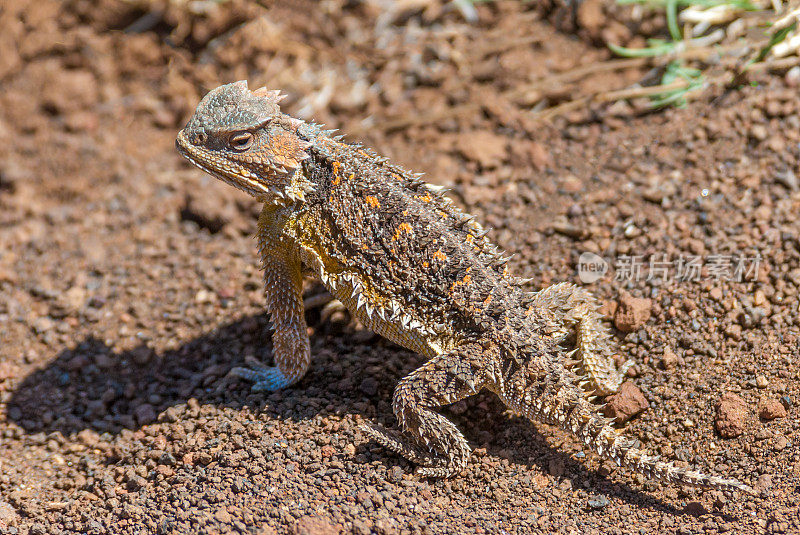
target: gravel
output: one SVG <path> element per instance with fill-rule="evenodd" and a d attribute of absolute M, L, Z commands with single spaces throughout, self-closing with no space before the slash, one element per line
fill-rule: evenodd
<path fill-rule="evenodd" d="M 629 104 L 537 123 L 529 111 L 541 98 L 559 103 L 585 90 L 641 81 L 645 70 L 599 72 L 532 95 L 531 80 L 609 59 L 605 38 L 621 44 L 660 32 L 649 14 L 633 25 L 619 8 L 586 1 L 574 30 L 553 28 L 563 3 L 476 2 L 479 23 L 467 24 L 451 2 L 402 2 L 389 9 L 381 2 L 255 3 L 8 0 L 0 11 L 0 425 L 0 532 L 25 534 L 278 533 L 797 533 L 800 466 L 800 374 L 798 370 L 800 201 L 792 177 L 800 171 L 800 107 L 794 75 L 763 75 L 723 96 L 712 90 L 683 108 L 635 117 Z M 410 465 L 367 439 L 358 426 L 366 420 L 394 426 L 390 396 L 398 380 L 421 363 L 420 357 L 379 339 L 341 311 L 307 311 L 315 362 L 299 385 L 275 394 L 257 394 L 225 375 L 250 357 L 270 362 L 271 346 L 253 237 L 258 207 L 243 194 L 194 170 L 174 152 L 174 136 L 205 90 L 241 78 L 284 90 L 286 110 L 334 127 L 451 190 L 449 196 L 488 226 L 496 243 L 515 255 L 508 266 L 535 289 L 560 281 L 580 282 L 576 268 L 581 252 L 594 252 L 610 264 L 605 276 L 586 286 L 601 299 L 622 357 L 635 359 L 629 383 L 650 405 L 627 422 L 627 431 L 658 455 L 758 486 L 752 498 L 657 484 L 601 460 L 568 434 L 512 415 L 487 393 L 445 409 L 476 450 L 463 476 L 446 481 L 419 480 Z M 697 277 L 677 277 L 676 261 L 698 256 L 704 264 Z M 619 259 L 641 255 L 645 272 L 637 279 L 625 277 Z M 736 280 L 736 255 L 761 259 L 755 269 Z M 671 269 L 648 276 L 647 266 L 664 255 Z M 305 296 L 319 295 L 319 284 L 307 282 Z M 768 406 L 775 419 L 761 418 L 760 399 Z"/>

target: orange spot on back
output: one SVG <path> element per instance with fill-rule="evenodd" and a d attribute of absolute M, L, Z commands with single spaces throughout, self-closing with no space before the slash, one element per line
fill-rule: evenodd
<path fill-rule="evenodd" d="M 409 223 L 404 222 L 399 225 L 393 237 L 393 240 L 396 240 L 400 238 L 401 233 L 411 234 L 413 233 L 413 229 Z"/>
<path fill-rule="evenodd" d="M 463 285 L 467 285 L 471 280 L 471 276 L 467 273 L 463 278 L 462 280 L 458 280 L 453 282 L 450 288 L 450 292 L 453 293 L 457 287 Z M 467 268 L 466 272 L 469 272 L 471 268 Z"/>
<path fill-rule="evenodd" d="M 444 253 L 440 250 L 440 249 L 433 253 L 433 258 L 438 261 L 444 262 L 447 258 L 446 254 Z"/>
<path fill-rule="evenodd" d="M 365 197 L 365 199 L 366 203 L 372 208 L 376 209 L 381 207 L 379 206 L 381 206 L 379 201 L 375 196 L 369 195 Z"/>

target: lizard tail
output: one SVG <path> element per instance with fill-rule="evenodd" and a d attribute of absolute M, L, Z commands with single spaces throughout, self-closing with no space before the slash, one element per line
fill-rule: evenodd
<path fill-rule="evenodd" d="M 511 377 L 500 394 L 502 399 L 511 409 L 527 418 L 558 426 L 573 433 L 600 456 L 642 474 L 648 478 L 668 482 L 676 482 L 691 486 L 742 491 L 753 494 L 752 488 L 736 480 L 707 475 L 697 471 L 679 467 L 669 462 L 660 461 L 658 456 L 651 455 L 637 447 L 638 442 L 613 426 L 613 419 L 602 416 L 598 411 L 599 407 L 589 401 L 588 395 L 575 385 L 569 372 L 563 369 L 551 372 L 542 382 L 537 381 L 536 392 L 531 392 L 531 384 L 524 386 L 518 377 Z"/>

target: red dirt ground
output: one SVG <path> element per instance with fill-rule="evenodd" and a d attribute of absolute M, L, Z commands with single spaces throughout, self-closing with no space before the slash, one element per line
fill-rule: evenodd
<path fill-rule="evenodd" d="M 800 337 L 800 185 L 800 103 L 794 77 L 767 73 L 725 94 L 711 89 L 685 107 L 643 115 L 624 103 L 542 123 L 530 109 L 539 101 L 555 105 L 588 88 L 619 88 L 644 78 L 640 68 L 591 75 L 569 83 L 545 83 L 555 75 L 609 58 L 603 39 L 638 44 L 641 33 L 660 30 L 652 20 L 637 29 L 586 7 L 575 25 L 559 10 L 519 1 L 476 3 L 480 20 L 470 24 L 448 1 L 180 2 L 5 0 L 0 15 L 0 533 L 261 533 L 800 533 Z M 343 314 L 321 321 L 319 308 L 307 312 L 315 358 L 310 374 L 295 388 L 269 395 L 250 393 L 247 384 L 222 379 L 247 356 L 272 358 L 253 235 L 258 208 L 250 198 L 188 166 L 174 151 L 173 138 L 205 91 L 238 78 L 285 91 L 287 112 L 330 125 L 449 189 L 454 200 L 494 230 L 490 236 L 514 256 L 511 266 L 519 276 L 532 277 L 531 290 L 559 281 L 576 281 L 580 253 L 597 252 L 615 268 L 588 287 L 602 299 L 610 320 L 629 294 L 649 298 L 649 319 L 631 333 L 616 332 L 622 354 L 636 360 L 631 379 L 650 404 L 627 428 L 646 448 L 718 475 L 738 478 L 756 487 L 754 498 L 661 485 L 599 460 L 566 434 L 510 416 L 489 394 L 447 408 L 476 451 L 465 474 L 447 481 L 419 480 L 409 464 L 367 440 L 357 425 L 364 419 L 394 425 L 390 399 L 396 381 L 420 363 L 420 358 L 372 334 Z M 646 278 L 653 260 L 675 261 L 683 256 L 704 262 L 696 280 Z M 728 280 L 712 267 L 733 256 L 762 259 L 754 280 Z M 640 255 L 646 270 L 638 280 L 625 280 L 622 260 Z M 732 408 L 717 418 L 716 407 L 726 393 Z M 307 295 L 317 295 L 321 287 L 309 281 Z"/>

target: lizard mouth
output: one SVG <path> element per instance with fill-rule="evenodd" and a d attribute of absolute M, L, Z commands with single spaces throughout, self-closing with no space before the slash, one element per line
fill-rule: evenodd
<path fill-rule="evenodd" d="M 194 145 L 188 140 L 184 130 L 180 130 L 175 141 L 176 148 L 180 154 L 198 168 L 215 177 L 255 197 L 274 196 L 276 192 L 262 183 L 257 175 L 233 162 L 216 157 L 211 153 Z"/>

